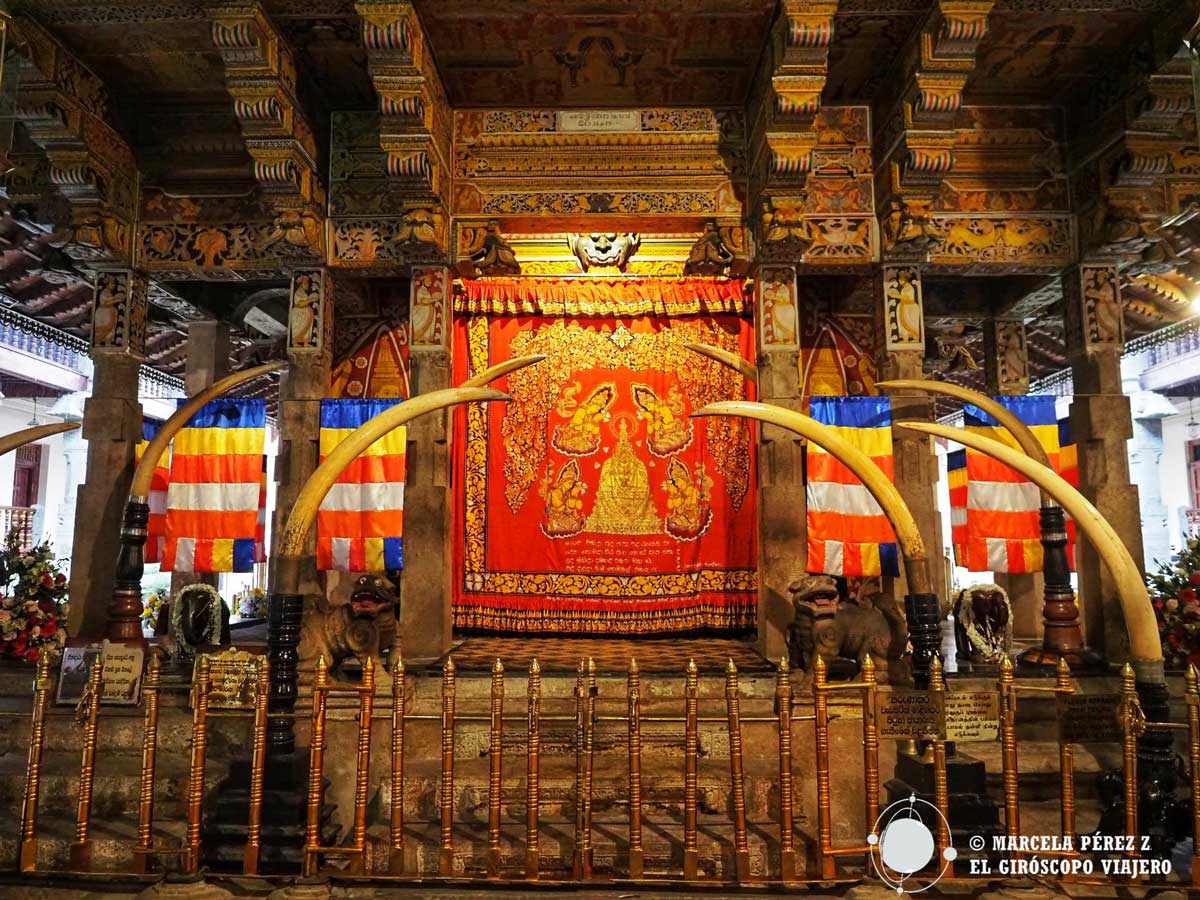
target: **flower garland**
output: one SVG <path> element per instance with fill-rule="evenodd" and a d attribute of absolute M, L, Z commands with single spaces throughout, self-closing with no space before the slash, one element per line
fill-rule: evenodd
<path fill-rule="evenodd" d="M 1178 562 L 1173 566 L 1161 563 L 1157 572 L 1146 576 L 1157 621 L 1166 667 L 1172 669 L 1182 669 L 1189 665 L 1200 666 L 1200 535 L 1191 539 L 1181 553 Z"/>
<path fill-rule="evenodd" d="M 219 594 L 213 586 L 203 583 L 195 583 L 181 588 L 170 605 L 170 632 L 177 642 L 183 656 L 193 656 L 198 646 L 219 644 L 222 630 L 221 599 Z M 190 613 L 182 599 L 188 593 L 200 593 L 205 595 L 205 603 L 215 610 L 215 615 L 210 616 L 208 629 L 199 643 L 195 645 L 188 643 L 185 637 L 184 618 L 185 611 Z"/>
<path fill-rule="evenodd" d="M 67 600 L 68 582 L 53 556 L 49 543 L 44 542 L 23 553 L 16 530 L 9 532 L 0 553 L 0 656 L 33 662 L 37 661 L 43 650 L 58 650 L 66 641 L 65 621 L 69 611 Z"/>

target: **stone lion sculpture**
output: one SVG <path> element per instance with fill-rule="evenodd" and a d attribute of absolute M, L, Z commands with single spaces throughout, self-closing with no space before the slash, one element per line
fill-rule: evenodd
<path fill-rule="evenodd" d="M 856 603 L 839 591 L 837 580 L 827 575 L 804 575 L 788 585 L 795 615 L 789 638 L 792 665 L 810 671 L 818 655 L 830 666 L 840 660 L 849 660 L 857 672 L 868 655 L 875 665 L 877 681 L 887 684 L 892 674 L 889 670 L 903 655 L 907 640 L 904 620 L 894 603 L 876 590 L 863 590 Z"/>
<path fill-rule="evenodd" d="M 980 584 L 961 590 L 956 597 L 953 606 L 956 654 L 960 661 L 982 664 L 996 664 L 1004 656 L 1012 653 L 1012 618 L 1010 602 L 1004 589 L 995 584 Z"/>
<path fill-rule="evenodd" d="M 382 670 L 385 664 L 383 652 L 391 647 L 395 638 L 398 624 L 398 597 L 392 582 L 380 574 L 364 574 L 357 578 L 346 603 L 330 603 L 324 598 L 318 599 L 315 610 L 305 617 L 301 656 L 307 665 L 313 665 L 319 656 L 324 656 L 331 678 L 341 674 L 342 664 L 352 657 L 364 664 L 367 658 L 373 659 L 378 670 Z"/>

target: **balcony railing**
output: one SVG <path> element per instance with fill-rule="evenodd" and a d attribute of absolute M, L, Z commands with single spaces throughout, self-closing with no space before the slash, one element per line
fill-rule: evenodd
<path fill-rule="evenodd" d="M 25 551 L 29 550 L 33 544 L 33 528 L 34 510 L 29 507 L 0 506 L 0 535 L 5 541 L 11 532 L 16 531 L 20 550 Z"/>

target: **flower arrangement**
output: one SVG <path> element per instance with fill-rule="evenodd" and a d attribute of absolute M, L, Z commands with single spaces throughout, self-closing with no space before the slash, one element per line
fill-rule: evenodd
<path fill-rule="evenodd" d="M 68 585 L 67 579 L 54 558 L 49 543 L 43 543 L 23 552 L 20 546 L 18 533 L 14 530 L 8 534 L 0 551 L 0 656 L 35 662 L 44 650 L 60 648 L 66 641 L 65 620 L 69 610 L 67 601 Z"/>
<path fill-rule="evenodd" d="M 143 632 L 153 633 L 163 607 L 170 597 L 165 593 L 154 591 L 146 597 L 143 604 L 142 621 Z"/>
<path fill-rule="evenodd" d="M 1158 571 L 1146 577 L 1157 621 L 1166 667 L 1173 669 L 1182 669 L 1189 665 L 1200 666 L 1200 535 L 1191 538 L 1174 566 L 1160 562 Z"/>
<path fill-rule="evenodd" d="M 264 619 L 268 617 L 269 601 L 267 593 L 261 588 L 255 587 L 237 594 L 233 598 L 232 611 L 233 615 L 246 619 Z"/>

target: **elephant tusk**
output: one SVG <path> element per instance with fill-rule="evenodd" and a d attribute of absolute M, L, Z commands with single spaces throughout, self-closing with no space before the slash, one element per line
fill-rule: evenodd
<path fill-rule="evenodd" d="M 393 406 L 369 420 L 345 437 L 326 457 L 302 486 L 285 526 L 278 556 L 297 559 L 303 552 L 308 535 L 316 519 L 319 507 L 333 485 L 349 464 L 376 441 L 394 429 L 424 414 L 454 405 L 471 402 L 508 401 L 511 397 L 497 390 L 481 387 L 460 387 L 440 390 L 416 396 Z"/>
<path fill-rule="evenodd" d="M 526 356 L 513 358 L 497 364 L 463 381 L 459 387 L 484 387 L 497 379 L 520 369 L 540 362 L 546 359 L 546 354 L 535 354 Z"/>
<path fill-rule="evenodd" d="M 799 434 L 828 451 L 850 469 L 862 482 L 878 503 L 896 533 L 900 550 L 903 555 L 910 593 L 917 594 L 930 593 L 930 579 L 925 563 L 926 556 L 925 545 L 910 511 L 893 483 L 866 454 L 838 434 L 836 430 L 798 412 L 763 403 L 748 401 L 720 401 L 709 404 L 696 412 L 692 416 L 710 416 L 721 415 L 746 417 L 773 424 Z"/>
<path fill-rule="evenodd" d="M 748 380 L 753 383 L 758 383 L 758 370 L 754 365 L 737 354 L 725 349 L 701 343 L 685 343 L 683 346 L 692 351 L 707 357 L 740 373 Z"/>
<path fill-rule="evenodd" d="M 207 402 L 223 395 L 233 388 L 263 375 L 286 368 L 287 362 L 276 361 L 229 375 L 196 393 L 165 422 L 149 443 L 135 470 L 130 490 L 130 501 L 144 503 L 149 495 L 154 471 L 173 438 Z"/>
<path fill-rule="evenodd" d="M 944 438 L 982 452 L 1008 465 L 1052 496 L 1083 530 L 1114 576 L 1130 642 L 1130 653 L 1134 665 L 1157 669 L 1157 677 L 1145 678 L 1139 671 L 1139 680 L 1161 682 L 1163 657 L 1157 624 L 1146 586 L 1134 561 L 1121 539 L 1095 507 L 1078 491 L 1051 469 L 998 441 L 961 429 L 928 423 L 902 422 L 895 427 Z"/>
<path fill-rule="evenodd" d="M 63 422 L 36 426 L 14 432 L 0 438 L 0 456 L 10 452 L 28 444 L 50 436 L 79 428 L 79 423 L 73 422 Z"/>

